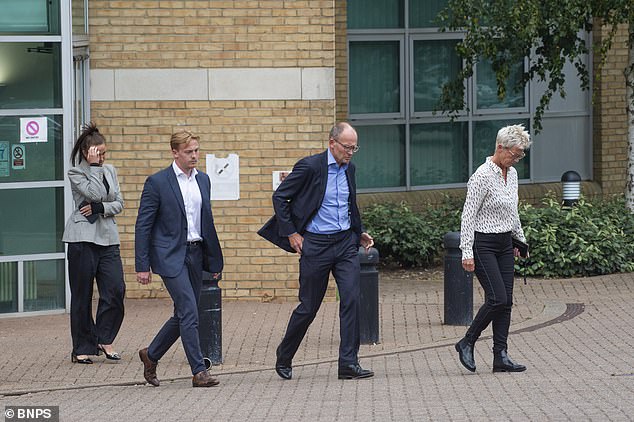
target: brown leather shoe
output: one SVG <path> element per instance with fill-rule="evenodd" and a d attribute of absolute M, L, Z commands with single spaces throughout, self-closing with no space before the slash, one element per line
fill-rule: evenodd
<path fill-rule="evenodd" d="M 204 370 L 194 375 L 192 379 L 192 383 L 193 387 L 210 387 L 218 385 L 219 381 L 210 375 L 207 370 Z"/>
<path fill-rule="evenodd" d="M 144 377 L 146 381 L 150 384 L 154 386 L 159 386 L 160 384 L 156 374 L 156 371 L 158 363 L 151 360 L 148 355 L 148 348 L 143 349 L 139 350 L 139 355 L 140 359 L 143 363 L 144 367 Z"/>

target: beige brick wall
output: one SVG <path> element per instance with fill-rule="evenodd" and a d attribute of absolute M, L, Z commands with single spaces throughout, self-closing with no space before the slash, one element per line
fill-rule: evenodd
<path fill-rule="evenodd" d="M 143 184 L 147 176 L 169 165 L 172 160 L 169 145 L 169 134 L 180 128 L 187 128 L 201 136 L 201 169 L 205 169 L 204 154 L 213 153 L 220 156 L 235 152 L 240 158 L 240 201 L 214 201 L 212 206 L 225 257 L 224 279 L 221 283 L 224 299 L 275 301 L 295 301 L 297 296 L 298 257 L 281 251 L 259 237 L 256 232 L 271 215 L 272 171 L 290 169 L 300 157 L 325 150 L 328 131 L 334 122 L 335 100 L 285 100 L 273 101 L 93 101 L 91 105 L 92 118 L 107 136 L 110 162 L 118 169 L 125 206 L 124 212 L 118 219 L 128 297 L 167 296 L 157 276 L 149 287 L 137 285 L 134 271 L 134 226 Z M 91 68 L 96 69 L 197 68 L 334 67 L 334 1 L 108 1 L 90 0 L 90 34 Z M 332 287 L 327 296 L 335 297 Z"/>
<path fill-rule="evenodd" d="M 601 185 L 604 195 L 620 194 L 624 192 L 626 183 L 627 145 L 626 85 L 623 71 L 627 65 L 627 25 L 621 25 L 614 40 L 612 49 L 608 53 L 606 62 L 598 73 L 600 57 L 595 55 L 594 60 L 595 72 L 593 104 L 594 108 L 593 129 L 594 179 Z M 608 28 L 596 29 L 594 36 L 594 43 L 600 42 L 606 35 Z"/>
<path fill-rule="evenodd" d="M 334 54 L 334 1 L 269 0 L 249 1 L 167 1 L 161 0 L 121 1 L 89 0 L 92 68 L 220 68 L 243 67 L 310 67 L 333 66 Z"/>
<path fill-rule="evenodd" d="M 295 300 L 297 283 L 297 257 L 281 251 L 259 237 L 256 232 L 271 215 L 272 171 L 291 168 L 295 161 L 305 155 L 322 151 L 325 147 L 325 136 L 332 123 L 332 101 L 315 101 L 187 102 L 171 101 L 167 102 L 96 102 L 92 104 L 93 118 L 103 130 L 108 140 L 109 161 L 117 167 L 125 204 L 124 211 L 118 220 L 122 243 L 121 247 L 129 297 L 150 297 L 166 295 L 157 276 L 149 289 L 136 283 L 134 269 L 134 226 L 143 184 L 147 176 L 171 164 L 172 158 L 169 148 L 169 134 L 180 128 L 188 128 L 201 136 L 201 152 L 218 154 L 237 153 L 240 157 L 240 201 L 213 201 L 213 208 L 216 225 L 225 255 L 224 279 L 221 285 L 226 298 L 254 298 L 260 300 Z M 205 169 L 204 158 L 199 168 Z"/>

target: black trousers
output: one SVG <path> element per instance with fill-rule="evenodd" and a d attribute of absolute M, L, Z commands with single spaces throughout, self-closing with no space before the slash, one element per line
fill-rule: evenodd
<path fill-rule="evenodd" d="M 68 243 L 67 253 L 69 270 L 69 281 L 71 293 L 71 306 L 70 317 L 73 352 L 78 355 L 98 355 L 98 344 L 112 344 L 121 326 L 124 315 L 124 305 L 125 285 L 119 245 L 102 246 L 87 242 Z M 99 298 L 95 322 L 92 315 L 93 280 L 96 280 L 99 293 Z"/>
<path fill-rule="evenodd" d="M 187 246 L 185 262 L 179 274 L 175 277 L 161 277 L 174 303 L 174 315 L 166 321 L 148 347 L 148 355 L 151 360 L 158 362 L 176 341 L 180 338 L 193 375 L 206 369 L 199 341 L 198 326 L 199 322 L 198 307 L 202 285 L 203 265 L 203 253 L 201 244 L 193 244 Z"/>
<path fill-rule="evenodd" d="M 360 343 L 359 320 L 360 268 L 357 245 L 357 236 L 353 231 L 349 230 L 331 235 L 322 235 L 305 233 L 300 261 L 299 290 L 300 303 L 292 313 L 285 335 L 277 351 L 279 361 L 285 363 L 291 362 L 320 307 L 327 289 L 328 279 L 331 271 L 337 284 L 340 298 L 340 334 L 339 365 L 358 364 L 358 352 Z"/>
<path fill-rule="evenodd" d="M 473 247 L 475 263 L 475 273 L 485 293 L 485 303 L 481 306 L 465 336 L 469 340 L 474 343 L 488 325 L 492 323 L 493 337 L 493 351 L 498 352 L 507 349 L 507 341 L 510 324 L 513 301 L 514 273 L 514 257 L 511 236 L 510 232 L 492 234 L 476 232 Z"/>

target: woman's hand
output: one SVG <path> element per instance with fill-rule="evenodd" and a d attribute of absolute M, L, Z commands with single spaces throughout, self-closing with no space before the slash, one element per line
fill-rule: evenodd
<path fill-rule="evenodd" d="M 475 263 L 473 258 L 469 259 L 466 259 L 462 260 L 462 265 L 464 270 L 469 272 L 473 272 L 475 268 Z"/>
<path fill-rule="evenodd" d="M 92 215 L 92 207 L 90 203 L 87 204 L 79 209 L 80 213 L 85 217 Z"/>
<path fill-rule="evenodd" d="M 89 164 L 100 164 L 100 157 L 101 153 L 98 148 L 97 146 L 92 146 L 88 148 L 88 149 L 86 158 Z"/>

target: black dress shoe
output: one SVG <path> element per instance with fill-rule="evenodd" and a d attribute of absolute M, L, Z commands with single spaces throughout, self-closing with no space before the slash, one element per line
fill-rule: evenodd
<path fill-rule="evenodd" d="M 284 364 L 277 362 L 275 368 L 276 372 L 282 379 L 289 380 L 292 378 L 292 366 L 289 364 Z"/>
<path fill-rule="evenodd" d="M 526 366 L 513 362 L 508 355 L 507 350 L 503 350 L 499 352 L 494 352 L 493 372 L 522 372 L 526 370 Z"/>
<path fill-rule="evenodd" d="M 474 344 L 471 344 L 465 337 L 455 345 L 455 350 L 459 353 L 459 357 L 460 361 L 464 367 L 468 370 L 472 372 L 476 372 L 476 367 L 474 359 Z"/>
<path fill-rule="evenodd" d="M 282 357 L 280 350 L 282 345 L 280 343 L 276 350 L 276 363 L 275 368 L 276 372 L 282 379 L 289 380 L 292 378 L 292 365 L 291 361 Z"/>
<path fill-rule="evenodd" d="M 71 361 L 72 363 L 85 364 L 93 364 L 93 361 L 89 358 L 88 357 L 84 358 L 78 358 L 76 354 L 73 352 L 71 352 Z"/>
<path fill-rule="evenodd" d="M 110 353 L 106 352 L 106 351 L 102 344 L 101 346 L 99 343 L 98 347 L 99 351 L 103 352 L 108 360 L 121 360 L 121 356 L 116 352 Z"/>
<path fill-rule="evenodd" d="M 361 368 L 359 364 L 349 364 L 351 365 L 339 366 L 338 373 L 338 379 L 359 379 L 373 377 L 375 372 Z"/>

